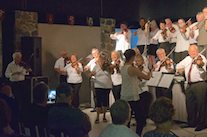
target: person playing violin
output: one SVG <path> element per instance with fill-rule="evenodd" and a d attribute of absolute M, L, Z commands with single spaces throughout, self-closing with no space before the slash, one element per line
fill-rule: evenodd
<path fill-rule="evenodd" d="M 189 55 L 176 65 L 176 70 L 181 74 L 184 70 L 188 84 L 187 88 L 185 92 L 186 100 L 186 105 L 188 116 L 188 125 L 184 126 L 186 127 L 197 127 L 194 131 L 199 131 L 203 129 L 207 126 L 205 122 L 206 118 L 205 116 L 206 108 L 206 97 L 207 85 L 205 81 L 206 79 L 206 59 L 204 55 L 200 54 L 197 46 L 195 45 L 191 45 L 188 51 Z"/>
<path fill-rule="evenodd" d="M 144 18 L 140 18 L 139 23 L 139 24 L 141 28 L 138 28 L 137 31 L 136 30 L 132 36 L 138 36 L 137 48 L 139 49 L 141 54 L 144 52 L 145 42 L 146 44 L 146 39 L 147 37 L 145 35 L 145 26 L 146 20 Z M 148 42 L 147 44 L 149 44 Z"/>
<path fill-rule="evenodd" d="M 159 48 L 163 48 L 166 52 L 167 55 L 170 51 L 171 45 L 170 47 L 169 41 L 169 37 L 167 35 L 167 30 L 165 21 L 160 21 L 159 27 L 160 25 L 160 30 L 157 32 L 155 36 L 151 38 L 151 41 L 158 40 L 159 44 Z"/>
<path fill-rule="evenodd" d="M 155 71 L 158 71 L 166 73 L 172 73 L 174 71 L 174 67 L 172 59 L 166 58 L 166 54 L 164 49 L 160 48 L 156 51 L 158 57 L 160 61 L 159 61 L 154 65 Z M 162 96 L 164 96 L 170 99 L 172 99 L 172 90 L 170 89 L 160 87 L 156 87 L 156 97 L 158 98 Z"/>
<path fill-rule="evenodd" d="M 124 64 L 124 61 L 122 60 L 118 51 L 112 51 L 111 56 L 112 61 L 111 64 L 112 64 L 114 68 L 114 72 L 111 76 L 112 81 L 113 85 L 112 91 L 115 99 L 116 100 L 120 99 L 121 86 L 122 82 L 121 73 L 121 68 Z"/>
<path fill-rule="evenodd" d="M 10 63 L 8 65 L 6 69 L 5 74 L 6 78 L 10 78 L 9 79 L 12 83 L 11 88 L 12 86 L 12 91 L 16 101 L 20 108 L 22 103 L 23 105 L 23 101 L 26 101 L 22 98 L 25 97 L 25 92 L 24 94 L 25 88 L 25 75 L 29 75 L 29 72 L 32 72 L 32 69 L 30 68 L 26 68 L 26 69 L 22 66 L 20 66 L 20 64 L 22 61 L 22 54 L 19 52 L 14 52 L 12 56 L 13 57 L 13 61 Z"/>
<path fill-rule="evenodd" d="M 189 36 L 190 30 L 185 23 L 184 19 L 179 19 L 178 21 L 178 25 L 180 29 L 179 31 L 175 32 L 175 34 L 174 35 L 170 35 L 171 39 L 173 37 L 177 37 L 176 47 L 175 49 L 175 53 L 174 60 L 176 64 L 178 63 L 185 58 L 188 54 L 188 49 L 190 45 L 189 40 Z"/>
<path fill-rule="evenodd" d="M 145 123 L 146 125 L 146 121 L 148 114 L 149 108 L 152 101 L 152 95 L 149 91 L 149 90 L 148 86 L 145 85 L 147 81 L 143 79 L 138 78 L 139 80 L 139 85 L 140 89 L 139 93 L 140 99 L 140 103 L 142 108 L 141 112 L 142 110 L 143 115 L 142 122 L 140 123 Z M 146 75 L 150 72 L 148 68 L 144 66 L 144 59 L 142 55 L 141 54 L 137 54 L 136 56 L 135 54 L 135 67 L 137 67 L 142 73 Z"/>
<path fill-rule="evenodd" d="M 123 54 L 126 50 L 131 48 L 131 37 L 132 33 L 131 32 L 127 27 L 128 26 L 127 22 L 124 21 L 120 23 L 120 27 L 121 31 L 116 32 L 115 34 L 111 34 L 110 37 L 111 39 L 116 40 L 117 40 L 115 50 L 120 52 L 120 56 L 123 57 Z"/>
<path fill-rule="evenodd" d="M 97 117 L 95 121 L 95 124 L 98 124 L 99 122 L 99 115 L 101 111 L 101 107 L 102 107 L 103 117 L 103 122 L 107 122 L 106 116 L 106 112 L 108 104 L 109 98 L 109 93 L 112 88 L 111 72 L 112 68 L 110 65 L 111 64 L 105 65 L 108 57 L 108 53 L 104 51 L 102 51 L 99 56 L 99 60 L 98 62 L 93 69 L 89 75 L 90 77 L 95 76 L 95 80 L 94 85 L 96 94 L 96 98 L 97 102 L 96 107 Z M 104 67 L 105 66 L 107 67 Z"/>
<path fill-rule="evenodd" d="M 168 36 L 176 34 L 174 33 L 179 31 L 179 27 L 175 24 L 173 24 L 170 18 L 167 18 L 165 19 L 167 31 L 167 35 L 169 38 L 169 42 L 171 46 L 171 51 L 176 45 L 177 38 L 175 37 L 171 37 L 171 38 Z M 171 54 L 170 58 L 174 60 L 175 55 L 173 54 L 175 53 Z"/>
<path fill-rule="evenodd" d="M 58 72 L 59 75 L 60 73 L 60 83 L 65 82 L 67 82 L 67 73 L 63 71 L 60 70 L 62 69 L 66 66 L 68 61 L 67 52 L 64 50 L 62 50 L 60 55 L 62 56 L 55 62 L 54 69 L 57 73 Z"/>
<path fill-rule="evenodd" d="M 89 61 L 89 62 L 84 68 L 84 70 L 90 70 L 90 73 L 93 69 L 95 65 L 96 67 L 97 62 L 98 64 L 99 56 L 99 50 L 95 48 L 93 48 L 91 52 L 93 56 L 93 59 Z M 90 112 L 95 112 L 95 110 L 96 112 L 95 107 L 97 103 L 95 102 L 97 102 L 96 99 L 96 93 L 94 87 L 94 81 L 95 77 L 93 76 L 91 77 L 90 78 L 90 82 L 89 83 L 90 85 L 89 86 L 91 90 L 91 94 L 93 94 L 93 99 L 95 106 L 94 105 L 94 110 L 93 110 Z"/>
<path fill-rule="evenodd" d="M 71 54 L 71 63 L 66 66 L 63 70 L 65 73 L 66 71 L 68 75 L 67 82 L 72 88 L 73 90 L 73 97 L 72 106 L 75 106 L 73 107 L 78 108 L 79 106 L 79 92 L 81 85 L 82 81 L 82 77 L 81 73 L 83 72 L 83 68 L 81 63 L 79 62 L 77 62 L 77 58 L 76 54 Z"/>

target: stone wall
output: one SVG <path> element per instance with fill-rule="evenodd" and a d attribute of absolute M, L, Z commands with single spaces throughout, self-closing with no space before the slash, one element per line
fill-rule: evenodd
<path fill-rule="evenodd" d="M 115 28 L 116 20 L 114 19 L 104 18 L 100 18 L 100 22 L 101 32 L 100 36 L 101 44 L 101 49 L 104 49 L 108 51 L 109 53 L 115 49 L 115 40 L 113 40 L 110 38 L 110 34 L 115 33 Z"/>
<path fill-rule="evenodd" d="M 37 37 L 38 35 L 38 13 L 36 12 L 17 11 L 15 11 L 15 20 L 14 35 L 14 39 L 15 49 L 21 49 L 21 37 L 27 36 L 32 37 Z"/>

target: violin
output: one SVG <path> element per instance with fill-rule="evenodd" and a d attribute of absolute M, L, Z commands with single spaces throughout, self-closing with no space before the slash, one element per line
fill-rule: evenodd
<path fill-rule="evenodd" d="M 107 71 L 112 73 L 113 75 L 114 73 L 114 71 L 111 66 L 113 64 L 105 63 L 104 63 L 101 68 L 103 71 Z"/>
<path fill-rule="evenodd" d="M 158 70 L 159 72 L 161 69 L 161 67 L 165 66 L 167 68 L 165 69 L 170 69 L 172 64 L 174 64 L 173 60 L 172 62 L 170 58 L 166 58 L 165 61 L 162 62 L 162 64 L 160 64 L 160 66 Z"/>
<path fill-rule="evenodd" d="M 71 60 L 70 61 L 70 57 L 66 57 L 64 60 L 66 64 L 69 64 Z"/>
<path fill-rule="evenodd" d="M 170 32 L 173 33 L 175 32 L 173 31 L 176 31 L 174 27 L 172 26 L 173 27 L 169 28 Z"/>
<path fill-rule="evenodd" d="M 141 29 L 144 30 L 145 30 L 145 26 L 142 26 Z"/>
<path fill-rule="evenodd" d="M 120 60 L 116 60 L 115 63 L 115 68 L 117 71 L 117 73 L 120 73 L 120 69 L 119 68 L 121 60 L 120 62 Z"/>
<path fill-rule="evenodd" d="M 125 28 L 122 32 L 122 34 L 127 33 L 128 33 L 128 30 L 126 29 Z"/>
<path fill-rule="evenodd" d="M 161 33 L 163 37 L 164 41 L 167 37 L 167 29 L 165 28 Z"/>
<path fill-rule="evenodd" d="M 197 55 L 197 58 L 191 63 L 196 64 L 198 65 L 199 68 L 203 67 L 204 64 L 203 59 L 200 54 L 198 57 Z M 202 62 L 199 66 L 197 63 L 197 60 L 200 60 Z"/>
<path fill-rule="evenodd" d="M 22 61 L 19 63 L 19 66 L 21 66 L 25 69 L 29 69 L 30 68 L 28 64 L 26 62 Z"/>
<path fill-rule="evenodd" d="M 183 29 L 182 33 L 186 33 L 187 29 L 187 25 L 186 25 L 181 29 Z"/>
<path fill-rule="evenodd" d="M 78 67 L 78 62 L 76 61 L 77 62 L 72 62 L 71 66 L 74 67 L 72 68 Z"/>

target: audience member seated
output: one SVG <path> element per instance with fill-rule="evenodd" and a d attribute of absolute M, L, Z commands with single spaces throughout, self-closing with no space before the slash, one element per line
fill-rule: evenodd
<path fill-rule="evenodd" d="M 19 107 L 17 103 L 12 97 L 12 90 L 10 86 L 9 81 L 3 78 L 0 78 L 0 99 L 1 99 L 5 100 L 7 104 L 11 110 L 11 119 L 10 124 L 13 130 L 14 129 L 15 131 L 18 130 L 19 113 Z"/>
<path fill-rule="evenodd" d="M 172 123 L 172 117 L 175 113 L 175 110 L 172 104 L 172 101 L 169 99 L 165 97 L 161 97 L 155 101 L 150 107 L 149 114 L 150 119 L 154 121 L 156 125 L 157 126 L 155 130 L 151 131 L 145 133 L 143 137 L 177 137 L 176 135 L 172 135 L 170 134 L 170 130 Z"/>
<path fill-rule="evenodd" d="M 60 83 L 56 89 L 56 94 L 57 98 L 56 103 L 49 111 L 48 116 L 48 130 L 49 128 L 51 134 L 57 134 L 61 132 L 62 132 L 70 137 L 84 137 L 88 136 L 88 133 L 91 129 L 91 124 L 88 116 L 79 109 L 77 108 L 73 108 L 71 105 L 72 100 L 73 98 L 71 86 L 66 83 Z"/>
<path fill-rule="evenodd" d="M 112 118 L 112 123 L 108 125 L 108 126 L 104 128 L 99 137 L 138 137 L 138 135 L 133 131 L 129 128 L 127 126 L 128 122 L 129 123 L 131 116 L 131 110 L 130 106 L 127 101 L 123 100 L 119 99 L 121 100 L 118 100 L 112 105 L 110 109 L 110 113 Z"/>
<path fill-rule="evenodd" d="M 47 127 L 48 109 L 46 106 L 47 105 L 47 101 L 49 88 L 45 83 L 40 83 L 36 85 L 35 86 L 33 89 L 33 93 L 34 103 L 30 104 L 28 108 L 22 109 L 20 112 L 20 121 L 26 126 L 32 126 Z"/>
<path fill-rule="evenodd" d="M 0 100 L 0 137 L 19 137 L 20 135 L 12 129 L 9 123 L 10 123 L 11 117 L 11 110 L 7 104 L 5 100 L 1 99 Z"/>

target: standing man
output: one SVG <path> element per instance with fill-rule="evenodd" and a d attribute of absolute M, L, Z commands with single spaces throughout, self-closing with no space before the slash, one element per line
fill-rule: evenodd
<path fill-rule="evenodd" d="M 206 38 L 207 34 L 207 8 L 206 6 L 203 10 L 203 13 L 204 19 L 197 23 L 197 25 L 193 27 L 194 30 L 199 29 L 198 41 L 198 45 L 197 43 L 199 51 L 199 52 L 203 50 L 205 48 L 207 48 L 207 36 Z M 203 54 L 206 58 L 207 56 L 207 51 L 204 51 Z"/>
<path fill-rule="evenodd" d="M 65 82 L 67 82 L 67 73 L 63 71 L 60 70 L 65 68 L 64 67 L 66 66 L 66 62 L 65 59 L 67 58 L 67 54 L 65 50 L 62 50 L 61 52 L 61 56 L 55 63 L 54 70 L 58 72 L 60 75 L 60 83 Z"/>
<path fill-rule="evenodd" d="M 117 40 L 116 45 L 116 46 L 115 50 L 119 52 L 120 52 L 121 58 L 123 55 L 123 54 L 126 50 L 131 48 L 131 37 L 132 33 L 131 32 L 127 27 L 128 26 L 127 22 L 124 21 L 120 23 L 120 25 L 121 31 L 116 32 L 115 34 L 111 34 L 110 37 L 112 39 Z"/>
<path fill-rule="evenodd" d="M 200 131 L 206 128 L 205 123 L 206 102 L 206 97 L 207 85 L 205 81 L 206 71 L 206 57 L 198 53 L 198 49 L 196 45 L 191 45 L 188 50 L 189 56 L 188 56 L 179 63 L 176 66 L 176 68 L 180 74 L 184 71 L 185 73 L 186 78 L 188 82 L 188 88 L 187 88 L 185 93 L 186 99 L 186 104 L 188 116 L 188 125 L 184 127 L 198 127 L 194 130 L 196 131 Z"/>
<path fill-rule="evenodd" d="M 198 29 L 196 30 L 191 29 L 196 25 L 198 25 L 196 24 L 204 19 L 203 13 L 202 12 L 198 12 L 196 16 L 196 20 L 198 21 L 189 26 L 190 30 L 190 35 L 189 39 L 190 45 L 197 45 L 197 38 L 199 34 L 199 30 Z"/>
<path fill-rule="evenodd" d="M 29 72 L 32 72 L 32 68 L 26 69 L 22 66 L 21 67 L 22 58 L 22 54 L 20 52 L 16 52 L 12 54 L 13 60 L 11 63 L 9 63 L 6 69 L 5 74 L 6 78 L 10 78 L 9 79 L 12 83 L 12 89 L 14 97 L 16 101 L 20 108 L 21 108 L 23 103 L 22 101 L 25 101 L 26 97 L 25 96 L 25 85 L 24 83 L 25 79 L 25 75 L 29 75 Z"/>
<path fill-rule="evenodd" d="M 172 23 L 172 22 L 170 18 L 166 18 L 165 20 L 166 24 L 167 32 L 168 37 L 170 35 L 174 35 L 175 33 L 175 32 L 179 31 L 179 27 L 177 25 L 173 24 Z M 171 37 L 173 38 L 170 38 L 169 42 L 171 46 L 171 50 L 172 49 L 176 46 L 177 38 L 175 37 Z M 174 58 L 174 56 L 172 53 L 170 57 L 172 57 L 170 58 L 174 60 L 173 56 Z"/>
<path fill-rule="evenodd" d="M 134 32 L 133 36 L 138 36 L 137 48 L 139 49 L 141 54 L 143 54 L 145 45 L 147 41 L 146 39 L 145 32 L 145 24 L 146 22 L 144 18 L 140 18 L 139 25 L 140 23 L 141 28 L 137 28 L 139 29 L 135 32 Z M 149 44 L 148 42 L 147 44 Z"/>

